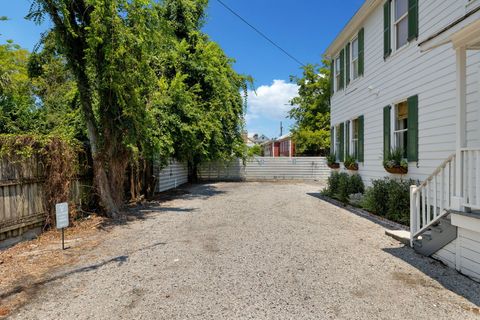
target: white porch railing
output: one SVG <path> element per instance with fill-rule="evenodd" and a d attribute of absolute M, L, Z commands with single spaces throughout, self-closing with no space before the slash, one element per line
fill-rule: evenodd
<path fill-rule="evenodd" d="M 432 225 L 443 217 L 451 207 L 452 199 L 455 194 L 456 164 L 456 154 L 453 154 L 446 160 L 419 186 L 412 186 L 410 193 L 410 221 L 411 241 L 416 238 L 428 229 Z"/>
<path fill-rule="evenodd" d="M 463 200 L 463 206 L 468 208 L 475 209 L 480 209 L 480 148 L 465 148 L 461 149 L 462 161 L 462 192 L 461 197 Z"/>

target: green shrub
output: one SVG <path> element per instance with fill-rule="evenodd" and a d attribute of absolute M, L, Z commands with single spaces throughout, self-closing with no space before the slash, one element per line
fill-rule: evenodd
<path fill-rule="evenodd" d="M 363 208 L 373 213 L 399 223 L 407 225 L 409 224 L 410 214 L 410 186 L 416 183 L 412 180 L 398 180 L 387 178 L 372 181 L 372 186 L 367 189 L 361 204 Z"/>
<path fill-rule="evenodd" d="M 367 189 L 364 198 L 362 202 L 362 207 L 367 210 L 375 214 L 382 216 L 386 215 L 387 209 L 388 190 L 389 178 L 384 178 L 386 179 L 374 180 L 372 182 L 372 186 Z"/>
<path fill-rule="evenodd" d="M 335 198 L 345 203 L 348 203 L 348 199 L 351 194 L 362 193 L 364 192 L 364 185 L 362 180 L 359 175 L 351 175 L 344 173 L 332 172 L 328 180 L 328 184 L 326 189 L 324 190 L 323 194 L 327 196 Z"/>
<path fill-rule="evenodd" d="M 388 195 L 387 210 L 386 217 L 391 220 L 407 225 L 409 224 L 410 216 L 410 186 L 416 183 L 412 180 L 402 180 L 398 181 L 394 180 L 390 180 L 388 191 Z"/>
<path fill-rule="evenodd" d="M 360 175 L 356 174 L 355 174 L 351 176 L 350 175 L 349 188 L 349 194 L 351 194 L 364 193 L 365 189 L 365 187 L 362 179 Z"/>

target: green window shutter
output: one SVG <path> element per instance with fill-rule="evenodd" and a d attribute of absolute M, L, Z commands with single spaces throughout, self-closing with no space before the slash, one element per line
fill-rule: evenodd
<path fill-rule="evenodd" d="M 357 160 L 360 162 L 364 162 L 364 117 L 363 115 L 358 118 L 358 124 L 359 128 L 358 129 L 358 146 L 357 150 L 358 150 Z"/>
<path fill-rule="evenodd" d="M 349 155 L 350 153 L 350 121 L 346 121 L 345 124 L 345 134 L 346 138 L 345 151 L 345 155 Z"/>
<path fill-rule="evenodd" d="M 335 61 L 333 60 L 331 60 L 330 73 L 330 92 L 333 97 L 334 91 L 334 67 Z"/>
<path fill-rule="evenodd" d="M 419 31 L 418 32 L 419 27 L 418 10 L 418 0 L 408 0 L 408 7 L 409 5 L 408 12 L 408 41 L 411 41 L 417 39 Z"/>
<path fill-rule="evenodd" d="M 344 148 L 345 144 L 344 137 L 344 123 L 341 123 L 339 127 L 339 131 L 341 131 L 336 133 L 339 135 L 340 142 L 340 146 L 338 152 L 338 157 L 340 162 L 343 162 L 344 160 Z"/>
<path fill-rule="evenodd" d="M 390 151 L 391 147 L 391 106 L 385 106 L 383 112 L 383 117 L 384 137 L 384 159 L 386 159 Z"/>
<path fill-rule="evenodd" d="M 358 51 L 359 49 L 358 56 L 358 70 L 359 76 L 363 76 L 364 72 L 364 28 L 363 28 L 359 31 L 358 36 Z"/>
<path fill-rule="evenodd" d="M 333 154 L 334 152 L 334 147 L 335 143 L 334 138 L 334 127 L 331 127 L 330 136 L 330 154 Z"/>
<path fill-rule="evenodd" d="M 391 49 L 391 0 L 387 0 L 384 5 L 384 58 L 386 58 L 390 55 L 392 50 Z"/>
<path fill-rule="evenodd" d="M 348 43 L 345 50 L 346 52 L 346 86 L 347 84 L 347 87 L 350 82 L 350 43 Z"/>
<path fill-rule="evenodd" d="M 413 162 L 418 161 L 418 128 L 418 95 L 408 98 L 408 116 L 407 147 L 407 155 L 408 161 Z"/>
<path fill-rule="evenodd" d="M 343 48 L 340 53 L 340 83 L 339 88 L 340 90 L 344 88 L 345 74 L 345 51 Z"/>

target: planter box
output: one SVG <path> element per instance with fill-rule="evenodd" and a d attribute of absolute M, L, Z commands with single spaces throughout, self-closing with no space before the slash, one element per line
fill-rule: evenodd
<path fill-rule="evenodd" d="M 356 163 L 349 166 L 345 166 L 346 169 L 349 170 L 354 171 L 358 171 L 358 164 Z"/>
<path fill-rule="evenodd" d="M 332 169 L 338 169 L 340 168 L 340 164 L 338 163 L 332 163 L 328 164 L 327 162 L 327 166 Z"/>
<path fill-rule="evenodd" d="M 390 173 L 395 174 L 404 174 L 408 173 L 408 168 L 406 168 L 399 166 L 395 166 L 397 167 L 393 167 L 389 168 L 385 167 L 385 170 Z"/>

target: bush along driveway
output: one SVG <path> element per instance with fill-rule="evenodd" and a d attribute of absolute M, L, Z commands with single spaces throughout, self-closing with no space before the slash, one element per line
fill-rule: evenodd
<path fill-rule="evenodd" d="M 190 187 L 180 196 L 151 208 L 141 219 L 115 228 L 104 243 L 93 250 L 75 267 L 67 268 L 39 286 L 30 302 L 13 314 L 12 319 L 411 319 L 477 319 L 480 302 L 480 285 L 431 259 L 419 256 L 409 248 L 386 236 L 381 225 L 319 199 L 320 185 L 299 183 L 218 183 Z"/>

